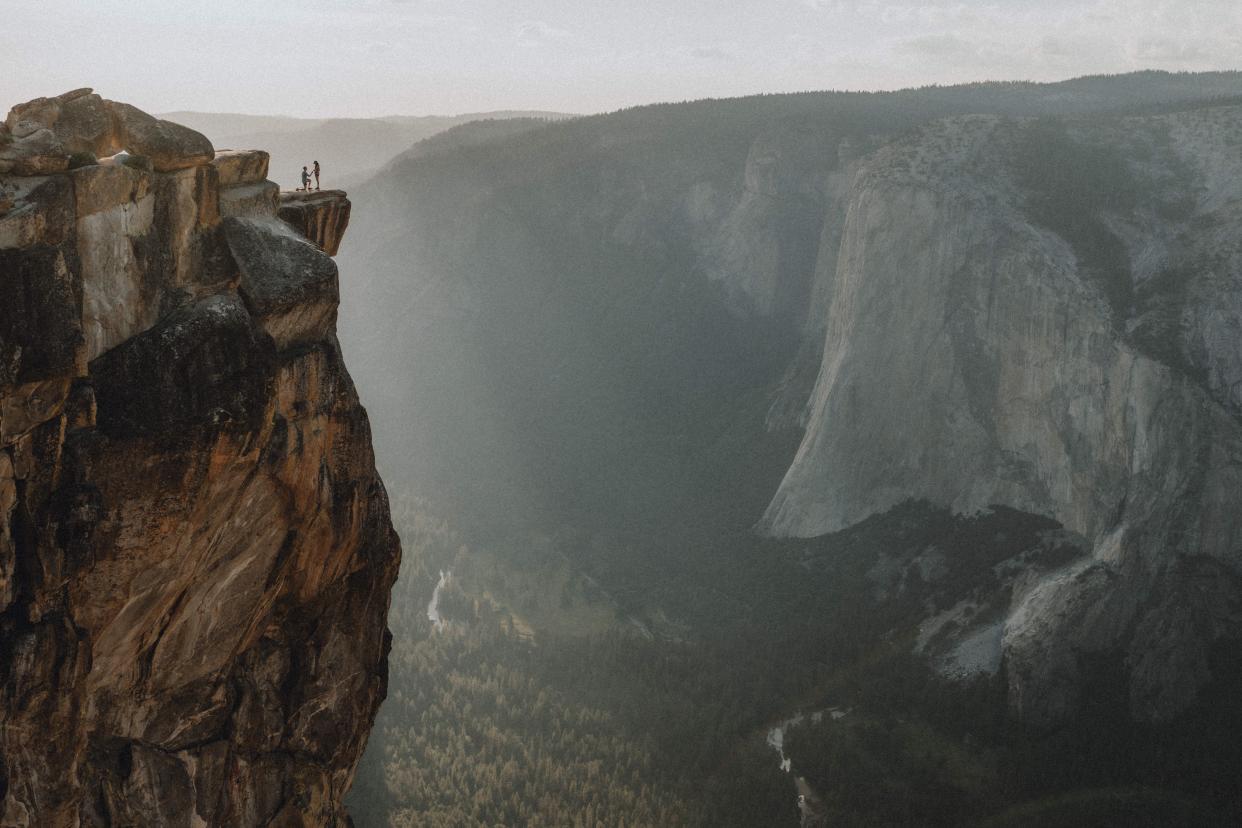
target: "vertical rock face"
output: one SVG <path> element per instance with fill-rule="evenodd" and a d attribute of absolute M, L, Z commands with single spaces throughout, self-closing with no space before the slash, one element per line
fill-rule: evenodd
<path fill-rule="evenodd" d="M 0 826 L 348 824 L 342 803 L 386 683 L 386 612 L 400 553 L 372 455 L 369 425 L 340 355 L 335 333 L 336 263 L 276 218 L 276 188 L 267 181 L 265 152 L 215 153 L 199 134 L 81 90 L 13 108 L 0 139 Z M 150 159 L 149 165 L 118 157 L 69 170 L 68 152 L 114 153 L 123 149 Z"/>
<path fill-rule="evenodd" d="M 278 216 L 330 255 L 336 255 L 342 238 L 349 222 L 351 204 L 343 191 L 337 190 L 281 193 Z"/>
<path fill-rule="evenodd" d="M 1075 710 L 1083 681 L 1082 655 L 1121 651 L 1126 656 L 1132 712 L 1143 719 L 1165 719 L 1186 707 L 1210 677 L 1208 651 L 1214 642 L 1242 634 L 1242 517 L 1242 413 L 1237 394 L 1241 318 L 1238 225 L 1242 168 L 1236 149 L 1242 109 L 1219 107 L 1187 113 L 1078 126 L 1065 135 L 1042 134 L 1038 127 L 982 117 L 942 121 L 872 156 L 855 175 L 829 302 L 823 360 L 808 410 L 806 436 L 761 525 L 773 535 L 811 536 L 838 529 L 910 498 L 923 498 L 968 512 L 998 503 L 1054 517 L 1094 547 L 1094 558 L 1015 596 L 1003 635 L 1014 707 L 1030 721 L 1054 723 Z M 1054 161 L 1037 175 L 1021 171 L 1042 151 Z M 1040 177 L 1085 180 L 1057 188 Z"/>

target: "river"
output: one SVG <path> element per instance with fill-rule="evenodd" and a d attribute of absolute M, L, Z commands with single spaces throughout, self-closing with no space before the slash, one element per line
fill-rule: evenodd
<path fill-rule="evenodd" d="M 451 575 L 451 571 L 440 570 L 439 579 L 427 608 L 427 619 L 432 622 L 436 629 L 442 629 L 446 622 L 442 617 L 438 608 L 441 592 Z"/>
<path fill-rule="evenodd" d="M 807 722 L 818 725 L 827 714 L 835 721 L 844 717 L 847 713 L 837 707 L 805 714 L 801 713 L 780 722 L 769 729 L 767 733 L 767 744 L 777 751 L 780 758 L 779 769 L 794 776 L 802 828 L 824 825 L 821 799 L 802 776 L 793 775 L 792 759 L 784 753 L 785 737 L 789 728 L 800 726 Z"/>

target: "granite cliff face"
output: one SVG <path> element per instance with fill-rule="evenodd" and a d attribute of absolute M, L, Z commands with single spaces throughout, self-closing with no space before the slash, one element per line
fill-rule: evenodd
<path fill-rule="evenodd" d="M 336 256 L 349 221 L 351 204 L 343 191 L 337 190 L 321 191 L 296 191 L 283 194 L 278 214 L 280 219 L 292 226 L 303 236 L 310 240 L 331 256 Z"/>
<path fill-rule="evenodd" d="M 1242 411 L 1237 396 L 1242 319 L 1239 296 L 1242 109 L 1213 107 L 1183 113 L 1073 125 L 1063 134 L 1039 124 L 983 117 L 940 121 L 869 158 L 853 177 L 841 243 L 828 293 L 825 344 L 817 383 L 806 411 L 807 434 L 762 523 L 774 535 L 812 536 L 839 529 L 914 497 L 970 512 L 998 503 L 1053 517 L 1083 537 L 1091 556 L 1016 591 L 998 645 L 1007 658 L 1012 704 L 1028 720 L 1053 723 L 1076 710 L 1085 657 L 1120 650 L 1129 671 L 1131 711 L 1141 719 L 1164 719 L 1184 709 L 1210 677 L 1208 652 L 1213 643 L 1242 634 L 1242 517 Z M 1049 151 L 1050 166 L 1031 169 L 1032 159 Z"/>
<path fill-rule="evenodd" d="M 374 469 L 369 422 L 342 361 L 335 331 L 338 290 L 336 263 L 277 217 L 280 190 L 266 179 L 267 155 L 257 151 L 216 153 L 202 135 L 82 90 L 14 107 L 0 133 L 0 724 L 0 824 L 7 826 L 136 825 L 348 825 L 342 801 L 386 686 L 386 612 L 400 556 L 382 484 Z M 323 193 L 302 227 L 330 228 L 315 243 L 334 251 L 349 205 L 343 194 Z"/>
<path fill-rule="evenodd" d="M 991 614 L 942 638 L 1009 680 L 1011 709 L 1030 723 L 1056 725 L 1080 712 L 1095 664 L 1106 660 L 1136 719 L 1165 721 L 1186 710 L 1211 680 L 1213 649 L 1242 637 L 1242 511 L 1240 243 L 1242 76 L 1144 74 L 1051 84 L 1001 84 L 870 95 L 827 94 L 694 103 L 634 110 L 409 154 L 356 192 L 383 207 L 355 220 L 356 246 L 345 250 L 370 275 L 365 317 L 346 306 L 342 322 L 369 366 L 406 347 L 424 357 L 395 380 L 372 381 L 377 407 L 419 420 L 420 430 L 378 434 L 385 457 L 423 459 L 403 465 L 411 489 L 437 493 L 457 486 L 457 502 L 624 534 L 641 524 L 654 548 L 669 538 L 758 530 L 774 537 L 817 538 L 918 499 L 967 514 L 994 504 L 1053 519 L 1067 531 L 1054 545 L 1080 554 L 1053 572 L 1017 559 L 990 596 L 951 596 Z M 470 405 L 437 410 L 458 389 L 471 390 Z M 927 629 L 943 629 L 945 606 L 928 609 Z"/>

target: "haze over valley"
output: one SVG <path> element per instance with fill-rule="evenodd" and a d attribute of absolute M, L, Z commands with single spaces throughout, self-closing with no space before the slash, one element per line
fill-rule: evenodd
<path fill-rule="evenodd" d="M 1237 440 L 1233 299 L 1240 76 L 1144 74 L 1045 84 L 988 84 L 881 94 L 816 93 L 646 107 L 554 125 L 525 121 L 462 126 L 413 148 L 351 192 L 360 206 L 341 264 L 362 277 L 342 302 L 342 337 L 376 424 L 381 469 L 392 491 L 410 496 L 397 523 L 426 562 L 406 564 L 393 674 L 421 690 L 383 708 L 354 807 L 400 826 L 433 819 L 521 821 L 577 813 L 576 779 L 610 818 L 669 824 L 794 824 L 796 787 L 778 768 L 787 757 L 829 824 L 944 824 L 1092 813 L 1195 819 L 1233 805 L 1202 762 L 1162 789 L 1179 749 L 1157 744 L 1208 741 L 1217 762 L 1235 751 L 1204 730 L 1207 701 L 1230 685 L 1234 516 L 1217 510 L 1239 471 L 1219 450 Z M 640 753 L 600 791 L 584 780 L 586 755 L 519 777 L 531 800 L 487 781 L 508 759 L 538 769 L 550 734 L 486 689 L 490 671 L 608 720 L 618 744 Z M 765 741 L 771 723 L 817 709 L 850 712 L 793 727 L 781 757 Z M 419 729 L 445 715 L 461 747 L 446 756 Z M 568 720 L 549 728 L 571 744 L 586 738 Z M 1045 765 L 1050 752 L 1084 756 L 1081 762 Z M 438 627 L 424 612 L 436 586 Z M 572 660 L 594 665 L 581 676 L 564 672 Z M 1217 598 L 1190 595 L 1211 580 Z M 459 698 L 457 682 L 486 682 Z M 876 767 L 861 779 L 844 766 Z"/>
<path fill-rule="evenodd" d="M 1242 825 L 1242 93 L 1242 6 L 1222 0 L 1055 0 L 1042 4 L 794 0 L 667 4 L 397 0 L 221 1 L 208 7 L 56 1 L 0 11 L 8 115 L 0 124 L 0 826 L 424 826 L 953 827 Z"/>

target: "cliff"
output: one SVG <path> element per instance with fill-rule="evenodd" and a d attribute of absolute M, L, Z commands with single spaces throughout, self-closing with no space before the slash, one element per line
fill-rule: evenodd
<path fill-rule="evenodd" d="M 282 193 L 278 214 L 279 218 L 293 227 L 302 235 L 313 242 L 330 256 L 336 256 L 349 221 L 351 204 L 343 191 L 337 190 L 322 191 L 297 191 Z"/>
<path fill-rule="evenodd" d="M 996 647 L 1004 646 L 1013 706 L 1030 721 L 1054 723 L 1077 709 L 1087 657 L 1121 651 L 1129 676 L 1131 711 L 1141 719 L 1165 719 L 1185 709 L 1208 679 L 1211 646 L 1242 632 L 1242 616 L 1233 608 L 1241 597 L 1242 408 L 1239 404 L 1242 244 L 1236 231 L 1242 200 L 1242 167 L 1234 144 L 1242 133 L 1242 108 L 1220 106 L 1166 115 L 1072 124 L 1067 129 L 982 117 L 938 121 L 868 158 L 852 179 L 840 251 L 834 250 L 822 363 L 806 412 L 806 435 L 761 524 L 772 535 L 814 536 L 845 527 L 914 497 L 969 513 L 997 503 L 1052 517 L 1084 538 L 1090 557 L 1016 591 Z"/>
<path fill-rule="evenodd" d="M 277 218 L 278 188 L 267 180 L 267 155 L 258 151 L 216 153 L 200 134 L 81 90 L 15 107 L 0 131 L 0 654 L 0 824 L 9 826 L 114 825 L 348 825 L 342 803 L 386 685 L 388 597 L 401 558 L 383 486 L 374 469 L 369 423 L 342 360 L 335 332 L 339 274 L 333 260 Z M 324 194 L 325 210 L 348 210 L 344 194 Z"/>
<path fill-rule="evenodd" d="M 1079 554 L 1050 572 L 1026 558 L 984 566 L 988 596 L 945 585 L 945 606 L 928 607 L 926 633 L 959 601 L 989 612 L 942 639 L 1008 680 L 1010 709 L 1028 722 L 1055 726 L 1080 713 L 1092 690 L 1117 689 L 1135 719 L 1168 721 L 1191 708 L 1222 671 L 1211 667 L 1220 647 L 1242 636 L 1239 502 L 1242 369 L 1238 236 L 1242 76 L 1144 74 L 1050 84 L 971 85 L 875 95 L 812 94 L 641 108 L 452 147 L 422 146 L 355 191 L 377 208 L 355 218 L 346 258 L 368 274 L 365 318 L 347 305 L 341 324 L 384 417 L 376 439 L 410 489 L 450 496 L 471 522 L 532 520 L 626 538 L 678 560 L 686 543 L 733 539 L 754 528 L 774 538 L 821 538 L 920 499 L 966 515 L 995 504 L 1057 521 Z"/>

